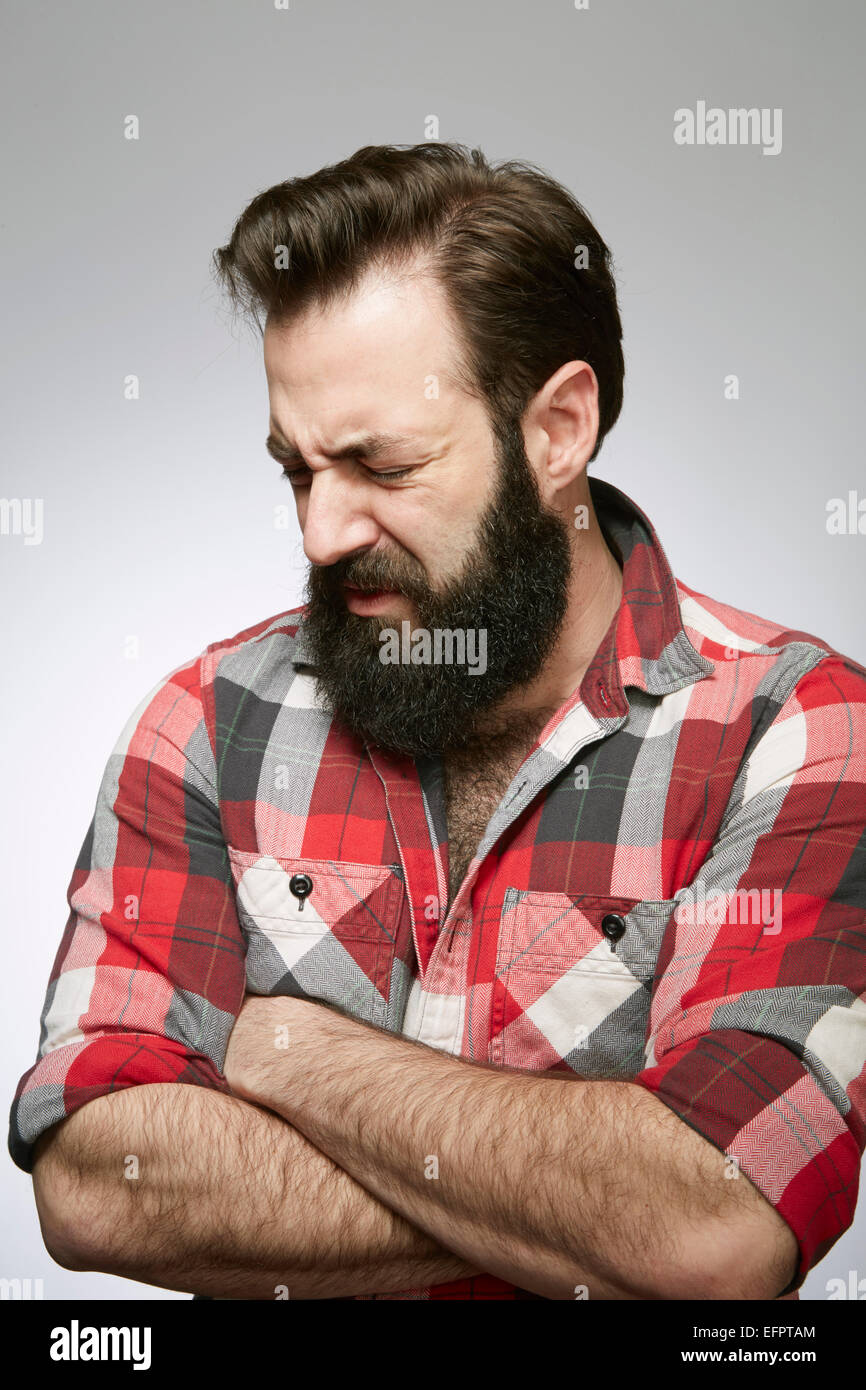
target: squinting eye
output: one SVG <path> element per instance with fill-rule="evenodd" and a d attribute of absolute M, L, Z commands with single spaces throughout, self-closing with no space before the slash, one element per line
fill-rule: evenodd
<path fill-rule="evenodd" d="M 297 480 L 310 473 L 307 468 L 283 469 L 282 471 L 282 477 L 294 487 L 307 486 L 307 482 L 302 483 Z M 413 466 L 406 468 L 384 472 L 364 468 L 368 475 L 374 478 L 399 479 L 407 475 L 413 471 Z"/>
<path fill-rule="evenodd" d="M 294 480 L 301 477 L 303 474 L 308 473 L 308 469 L 298 469 L 290 470 L 284 468 L 281 473 L 282 478 L 293 486 L 298 486 L 301 484 L 295 484 Z"/>

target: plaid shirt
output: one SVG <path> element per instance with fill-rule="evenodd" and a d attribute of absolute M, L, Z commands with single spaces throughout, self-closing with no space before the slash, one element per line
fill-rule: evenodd
<path fill-rule="evenodd" d="M 447 914 L 448 846 L 440 758 L 397 758 L 355 740 L 318 704 L 300 607 L 258 623 L 171 672 L 132 714 L 108 762 L 68 895 L 70 913 L 48 984 L 36 1064 L 21 1078 L 12 1108 L 9 1147 L 15 1163 L 30 1172 L 36 1136 L 95 1097 L 130 1085 L 173 1081 L 228 1090 L 220 1067 L 245 993 L 307 995 L 385 1029 L 490 1065 L 632 1081 L 646 1088 L 740 1167 L 796 1233 L 800 1258 L 793 1290 L 852 1222 L 866 1128 L 866 669 L 819 640 L 701 595 L 674 578 L 648 517 L 618 489 L 593 477 L 589 484 L 599 520 L 623 567 L 622 603 L 579 687 L 550 720 L 503 795 Z M 496 1277 L 483 1276 L 377 1298 L 534 1298 Z"/>

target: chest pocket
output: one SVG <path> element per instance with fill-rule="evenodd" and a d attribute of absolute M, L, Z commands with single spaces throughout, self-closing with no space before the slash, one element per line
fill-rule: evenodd
<path fill-rule="evenodd" d="M 276 857 L 229 848 L 240 924 L 247 944 L 246 967 L 247 991 L 259 995 L 292 995 L 336 1005 L 351 1016 L 384 1026 L 387 1021 L 397 931 L 404 894 L 399 866 L 367 865 L 342 861 Z"/>
<path fill-rule="evenodd" d="M 679 900 L 644 900 L 507 889 L 502 912 L 493 983 L 489 1060 L 497 1064 L 531 1070 L 568 1070 L 588 1079 L 629 1079 L 642 1070 L 653 981 L 662 940 Z"/>

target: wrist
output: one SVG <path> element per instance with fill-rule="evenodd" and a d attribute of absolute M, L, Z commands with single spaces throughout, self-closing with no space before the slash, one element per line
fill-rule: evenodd
<path fill-rule="evenodd" d="M 304 1000 L 291 996 L 274 996 L 269 1002 L 269 1007 L 263 1023 L 254 1075 L 251 1079 L 257 1101 L 290 1120 L 309 1096 L 315 1093 L 317 1067 L 332 1067 L 332 1048 L 346 1020 L 336 1011 L 318 1001 Z"/>

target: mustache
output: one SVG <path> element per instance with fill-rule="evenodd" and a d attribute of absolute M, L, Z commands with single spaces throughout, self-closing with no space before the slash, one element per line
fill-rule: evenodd
<path fill-rule="evenodd" d="M 326 566 L 311 564 L 309 580 L 311 585 L 332 595 L 341 590 L 344 584 L 349 584 L 365 592 L 380 590 L 393 590 L 411 598 L 429 592 L 429 585 L 425 578 L 415 572 L 407 573 L 400 567 L 396 567 L 389 556 L 372 553 L 359 557 L 347 557 Z"/>

